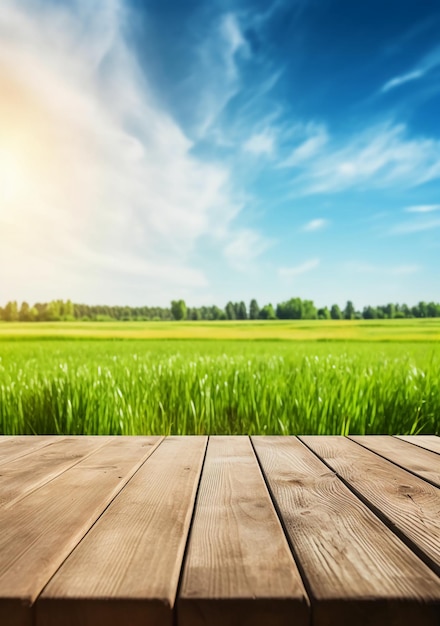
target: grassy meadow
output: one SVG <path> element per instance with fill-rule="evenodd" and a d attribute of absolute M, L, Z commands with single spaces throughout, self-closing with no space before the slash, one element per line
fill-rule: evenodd
<path fill-rule="evenodd" d="M 219 322 L 119 322 L 0 324 L 0 434 L 52 433 L 63 434 L 304 434 L 440 433 L 440 319 L 416 319 L 359 321 Z"/>

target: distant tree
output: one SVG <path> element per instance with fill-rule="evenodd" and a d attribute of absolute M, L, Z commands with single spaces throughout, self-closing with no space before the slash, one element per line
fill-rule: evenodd
<path fill-rule="evenodd" d="M 340 307 L 336 304 L 333 304 L 330 311 L 331 319 L 337 320 L 338 319 L 342 319 L 343 317 Z"/>
<path fill-rule="evenodd" d="M 17 301 L 11 301 L 6 304 L 6 305 L 3 312 L 3 319 L 6 321 L 18 321 L 19 317 Z"/>
<path fill-rule="evenodd" d="M 276 319 L 276 315 L 273 306 L 269 303 L 262 307 L 262 308 L 259 313 L 259 319 L 269 320 L 273 320 Z"/>
<path fill-rule="evenodd" d="M 346 306 L 345 306 L 343 315 L 344 319 L 349 320 L 354 319 L 355 315 L 355 309 L 353 304 L 352 301 L 347 301 Z"/>
<path fill-rule="evenodd" d="M 202 319 L 202 315 L 200 309 L 193 307 L 191 311 L 191 320 L 196 321 L 197 321 Z"/>
<path fill-rule="evenodd" d="M 212 319 L 215 320 L 219 320 L 226 319 L 225 313 L 219 307 L 215 305 L 214 304 L 211 308 L 212 314 Z"/>
<path fill-rule="evenodd" d="M 428 306 L 426 302 L 422 301 L 418 303 L 419 313 L 420 311 L 420 317 L 424 318 L 428 317 Z"/>
<path fill-rule="evenodd" d="M 421 313 L 420 309 L 418 305 L 415 305 L 411 307 L 411 316 L 416 318 L 420 318 L 422 316 Z"/>
<path fill-rule="evenodd" d="M 187 315 L 187 310 L 186 306 L 185 301 L 181 299 L 182 300 L 172 301 L 171 304 L 171 314 L 174 320 L 178 320 L 178 321 L 186 319 Z"/>
<path fill-rule="evenodd" d="M 18 317 L 20 321 L 22 321 L 26 322 L 31 321 L 31 308 L 29 304 L 27 302 L 23 301 L 21 305 Z"/>
<path fill-rule="evenodd" d="M 248 318 L 246 304 L 242 300 L 239 304 L 237 312 L 237 319 L 241 320 L 245 320 Z"/>
<path fill-rule="evenodd" d="M 303 301 L 299 298 L 291 298 L 290 300 L 277 304 L 276 315 L 279 319 L 302 319 L 303 315 Z"/>
<path fill-rule="evenodd" d="M 250 303 L 249 310 L 249 319 L 253 320 L 258 319 L 260 310 L 256 299 L 252 299 Z"/>
<path fill-rule="evenodd" d="M 234 306 L 232 302 L 230 300 L 225 307 L 226 318 L 229 320 L 235 320 L 236 318 L 236 314 Z"/>
<path fill-rule="evenodd" d="M 437 304 L 433 302 L 429 302 L 427 305 L 427 313 L 428 317 L 437 318 L 435 317 L 440 317 L 440 304 Z"/>
<path fill-rule="evenodd" d="M 371 306 L 367 306 L 363 308 L 362 315 L 363 319 L 375 319 L 378 317 L 378 313 L 377 308 L 375 308 Z"/>
<path fill-rule="evenodd" d="M 395 316 L 396 312 L 396 308 L 395 304 L 391 303 L 388 303 L 384 308 L 384 312 L 385 316 L 389 319 L 393 319 Z"/>
<path fill-rule="evenodd" d="M 319 309 L 318 308 L 317 315 L 318 319 L 323 319 L 323 320 L 332 318 L 331 317 L 330 314 L 330 312 L 327 306 L 324 307 Z"/>
<path fill-rule="evenodd" d="M 317 319 L 318 315 L 318 313 L 313 301 L 309 300 L 303 300 L 302 303 L 302 315 L 301 319 Z"/>

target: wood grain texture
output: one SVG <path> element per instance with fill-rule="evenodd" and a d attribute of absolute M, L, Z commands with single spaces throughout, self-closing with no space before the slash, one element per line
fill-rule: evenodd
<path fill-rule="evenodd" d="M 118 437 L 49 483 L 20 500 L 13 507 L 0 509 L 0 623 L 17 626 L 29 626 L 32 622 L 31 605 L 57 569 L 128 480 L 161 441 L 158 437 L 132 438 Z"/>
<path fill-rule="evenodd" d="M 300 438 L 335 471 L 344 479 L 349 486 L 373 508 L 375 512 L 380 514 L 391 528 L 399 533 L 424 560 L 439 574 L 440 570 L 440 490 L 344 437 L 332 436 L 327 437 L 304 436 Z"/>
<path fill-rule="evenodd" d="M 401 439 L 410 443 L 426 449 L 436 453 L 440 455 L 440 437 L 433 435 L 420 435 L 416 436 L 396 436 L 396 438 Z"/>
<path fill-rule="evenodd" d="M 178 626 L 268 625 L 277 626 L 295 624 L 299 626 L 309 624 L 309 613 L 306 593 L 283 531 L 271 501 L 248 437 L 210 437 L 187 554 L 178 605 Z"/>
<path fill-rule="evenodd" d="M 72 467 L 98 449 L 104 446 L 109 440 L 106 436 L 101 438 L 93 437 L 60 437 L 49 441 L 44 447 L 39 447 L 25 455 L 3 463 L 0 468 L 1 489 L 0 494 L 0 506 L 13 507 L 20 499 L 49 482 L 65 471 Z"/>
<path fill-rule="evenodd" d="M 36 626 L 94 626 L 98 624 L 117 626 L 126 623 L 132 626 L 171 626 L 173 622 L 173 608 L 182 562 L 207 441 L 207 437 L 168 437 L 142 467 L 108 508 L 92 529 L 55 575 L 36 604 Z"/>
<path fill-rule="evenodd" d="M 389 460 L 407 470 L 432 483 L 436 486 L 440 486 L 440 456 L 434 453 L 420 447 L 411 445 L 406 442 L 395 437 L 388 436 L 375 435 L 373 436 L 350 436 L 349 438 L 357 443 Z"/>
<path fill-rule="evenodd" d="M 297 558 L 306 579 L 312 602 L 313 626 L 389 626 L 438 625 L 440 605 L 440 590 L 437 576 L 404 545 L 322 462 L 295 437 L 252 437 L 254 446 L 283 520 Z"/>
<path fill-rule="evenodd" d="M 55 436 L 0 436 L 0 467 L 3 463 L 8 462 L 20 457 L 31 453 L 35 450 L 44 446 L 57 439 Z"/>

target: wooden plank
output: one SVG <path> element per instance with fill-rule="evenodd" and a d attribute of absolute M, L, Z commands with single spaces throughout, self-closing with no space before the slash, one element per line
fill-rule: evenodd
<path fill-rule="evenodd" d="M 436 575 L 403 543 L 311 452 L 296 437 L 252 437 L 253 443 L 297 558 L 305 577 L 311 595 L 313 626 L 390 626 L 437 625 L 440 607 L 440 588 Z"/>
<path fill-rule="evenodd" d="M 131 626 L 152 625 L 171 626 L 173 622 L 173 608 L 188 533 L 207 441 L 207 437 L 168 437 L 109 507 L 93 528 L 52 579 L 36 605 L 36 626 L 94 626 L 98 624 L 114 626 L 126 623 Z"/>
<path fill-rule="evenodd" d="M 372 436 L 350 436 L 349 438 L 357 443 L 389 460 L 407 470 L 432 483 L 436 486 L 440 486 L 440 456 L 434 453 L 417 446 L 412 446 L 405 442 L 397 438 L 385 435 L 376 435 Z"/>
<path fill-rule="evenodd" d="M 266 487 L 248 437 L 210 437 L 199 491 L 178 603 L 178 626 L 217 626 L 243 624 L 281 626 L 295 624 L 299 626 L 309 624 L 309 608 L 306 592 Z"/>
<path fill-rule="evenodd" d="M 58 438 L 55 436 L 42 436 L 33 435 L 29 436 L 0 436 L 0 465 L 25 455 L 29 454 L 42 447 L 47 445 Z"/>
<path fill-rule="evenodd" d="M 31 605 L 51 577 L 111 501 L 160 442 L 158 437 L 133 438 L 118 437 L 49 483 L 17 502 L 12 508 L 0 508 L 0 623 L 17 626 L 30 626 L 32 622 Z"/>
<path fill-rule="evenodd" d="M 440 570 L 440 490 L 360 446 L 344 437 L 333 436 L 329 437 L 303 436 L 300 438 L 333 469 L 374 511 L 385 519 L 392 529 L 396 532 L 439 574 Z"/>
<path fill-rule="evenodd" d="M 52 439 L 47 445 L 38 448 L 32 452 L 8 462 L 3 463 L 0 469 L 1 488 L 0 495 L 0 506 L 12 507 L 22 498 L 31 492 L 41 487 L 103 446 L 110 440 L 105 437 L 61 437 Z"/>
<path fill-rule="evenodd" d="M 400 435 L 395 437 L 436 453 L 440 455 L 440 437 L 433 435 L 428 435 L 408 436 Z"/>

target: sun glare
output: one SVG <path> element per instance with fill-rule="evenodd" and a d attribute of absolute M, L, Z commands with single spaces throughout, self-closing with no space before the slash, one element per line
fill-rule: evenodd
<path fill-rule="evenodd" d="M 0 198 L 1 206 L 14 202 L 19 199 L 26 187 L 26 171 L 22 159 L 11 151 L 0 149 Z"/>

